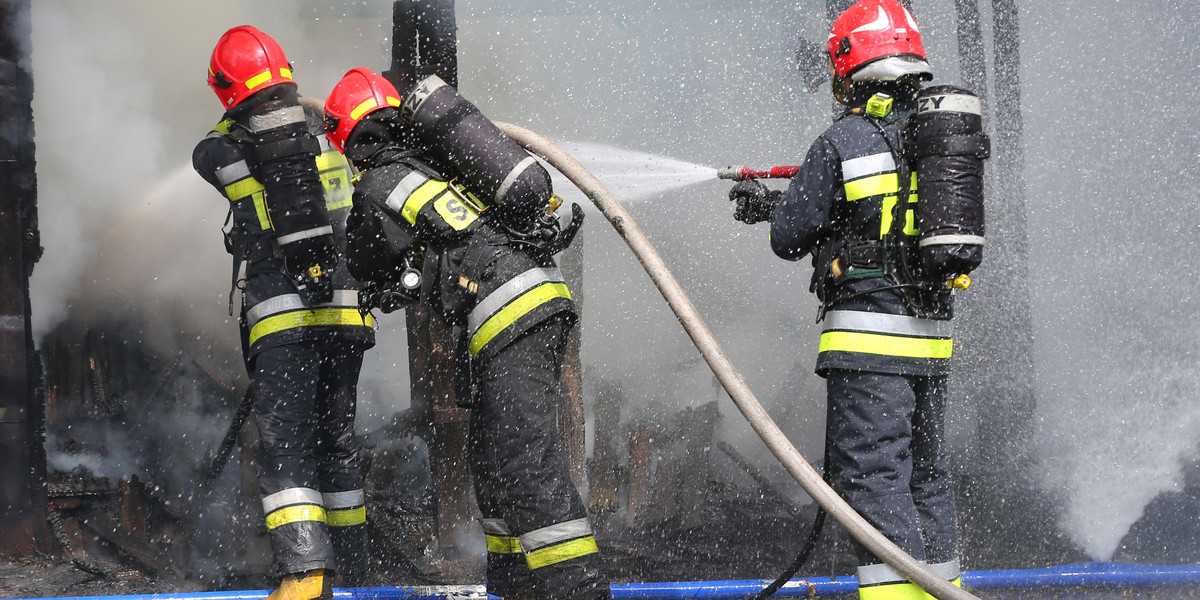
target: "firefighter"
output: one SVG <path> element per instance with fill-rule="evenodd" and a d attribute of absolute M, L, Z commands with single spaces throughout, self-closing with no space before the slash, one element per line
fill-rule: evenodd
<path fill-rule="evenodd" d="M 367 69 L 355 68 L 346 73 L 325 102 L 327 136 L 359 172 L 349 227 L 349 269 L 377 291 L 368 302 L 388 313 L 416 300 L 430 304 L 455 333 L 467 358 L 474 389 L 468 444 L 474 482 L 487 548 L 488 593 L 511 599 L 523 598 L 587 600 L 609 598 L 609 584 L 599 567 L 598 549 L 584 504 L 572 482 L 557 432 L 556 409 L 565 343 L 576 318 L 572 297 L 552 257 L 569 243 L 583 216 L 577 204 L 570 224 L 563 229 L 545 207 L 551 197 L 549 175 L 534 161 L 516 161 L 544 182 L 537 215 L 516 203 L 488 205 L 457 182 L 468 179 L 418 142 L 412 120 L 401 115 L 401 95 L 385 78 Z M 436 132 L 439 140 L 454 140 L 453 120 L 475 109 L 458 96 L 458 109 L 437 122 L 447 131 Z M 436 77 L 413 88 L 427 91 L 445 86 Z M 422 286 L 408 280 L 420 268 Z M 477 156 L 498 154 L 476 151 Z"/>
<path fill-rule="evenodd" d="M 309 102 L 301 102 L 288 60 L 275 40 L 250 25 L 227 30 L 213 49 L 207 80 L 226 110 L 219 124 L 194 148 L 193 167 L 228 200 L 230 212 L 224 232 L 226 247 L 233 257 L 233 286 L 242 289 L 241 337 L 260 440 L 256 458 L 266 525 L 281 583 L 269 600 L 330 599 L 333 576 L 361 576 L 367 560 L 366 514 L 358 442 L 354 432 L 357 382 L 364 352 L 375 343 L 372 316 L 359 312 L 358 285 L 344 266 L 345 222 L 352 201 L 348 162 L 324 138 L 322 113 Z"/>
<path fill-rule="evenodd" d="M 860 0 L 832 23 L 827 49 L 831 65 L 833 95 L 846 109 L 810 146 L 803 163 L 786 190 L 771 190 L 756 180 L 739 182 L 729 194 L 737 204 L 735 219 L 748 223 L 770 221 L 770 246 L 779 257 L 796 261 L 811 253 L 814 267 L 811 288 L 820 298 L 823 326 L 815 371 L 827 382 L 827 429 L 831 484 L 861 516 L 899 547 L 956 585 L 960 585 L 955 508 L 945 458 L 943 416 L 951 348 L 952 289 L 918 281 L 917 177 L 899 150 L 901 124 L 916 111 L 922 82 L 932 78 L 915 20 L 896 0 Z M 866 600 L 926 597 L 916 585 L 858 545 L 860 597 Z"/>

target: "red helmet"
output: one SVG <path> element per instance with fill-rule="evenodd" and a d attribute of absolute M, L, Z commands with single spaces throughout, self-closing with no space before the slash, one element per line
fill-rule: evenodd
<path fill-rule="evenodd" d="M 835 77 L 843 78 L 866 64 L 889 57 L 912 57 L 924 62 L 926 56 L 922 45 L 920 33 L 912 16 L 897 0 L 860 0 L 850 7 L 837 18 L 831 26 L 827 49 L 831 58 Z"/>
<path fill-rule="evenodd" d="M 358 67 L 347 72 L 331 91 L 324 104 L 325 110 L 326 136 L 330 143 L 339 151 L 344 152 L 346 141 L 355 127 L 365 116 L 379 109 L 390 107 L 398 107 L 402 104 L 400 95 L 392 84 L 382 76 L 366 68 Z"/>
<path fill-rule="evenodd" d="M 282 49 L 274 39 L 252 26 L 244 25 L 230 29 L 220 38 L 213 51 L 208 72 L 208 83 L 226 108 L 233 107 L 252 94 L 268 87 L 285 83 L 294 85 L 290 65 Z"/>

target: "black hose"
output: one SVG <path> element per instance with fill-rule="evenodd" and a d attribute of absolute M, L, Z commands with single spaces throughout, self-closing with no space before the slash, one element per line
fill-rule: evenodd
<path fill-rule="evenodd" d="M 754 596 L 751 600 L 766 600 L 791 580 L 803 565 L 808 561 L 818 542 L 824 525 L 826 514 L 825 510 L 818 504 L 816 513 L 808 536 L 802 548 L 793 561 L 774 581 Z M 823 469 L 823 478 L 828 484 L 829 478 L 829 437 L 827 431 L 824 454 Z"/>
<path fill-rule="evenodd" d="M 242 429 L 253 407 L 253 396 L 252 392 L 253 386 L 251 385 L 247 389 L 222 442 L 211 462 L 206 472 L 205 483 L 215 480 L 221 473 L 230 456 Z"/>

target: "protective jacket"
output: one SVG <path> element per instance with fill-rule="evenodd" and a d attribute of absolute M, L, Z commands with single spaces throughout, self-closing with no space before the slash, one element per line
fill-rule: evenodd
<path fill-rule="evenodd" d="M 906 206 L 901 206 L 900 172 L 899 135 L 900 120 L 916 110 L 913 102 L 896 102 L 887 119 L 868 116 L 863 113 L 865 101 L 850 105 L 844 114 L 811 145 L 803 164 L 771 215 L 771 246 L 778 256 L 795 261 L 812 252 L 814 271 L 812 287 L 822 301 L 823 327 L 816 370 L 822 374 L 831 369 L 847 369 L 906 375 L 946 375 L 953 346 L 947 298 L 939 297 L 945 318 L 922 318 L 887 261 L 915 261 L 917 230 L 915 221 L 916 175 L 910 171 Z"/>
<path fill-rule="evenodd" d="M 479 202 L 472 195 L 417 158 L 399 153 L 365 170 L 356 185 L 354 206 L 349 225 L 350 246 L 349 267 L 354 275 L 366 281 L 385 281 L 394 278 L 410 253 L 421 250 L 427 251 L 425 276 L 427 297 L 449 325 L 464 328 L 470 354 L 476 362 L 486 362 L 504 347 L 541 322 L 561 313 L 574 320 L 574 305 L 564 279 L 548 253 L 480 217 Z"/>
<path fill-rule="evenodd" d="M 280 242 L 307 236 L 330 236 L 343 256 L 345 251 L 345 220 L 351 205 L 350 173 L 345 159 L 324 138 L 320 115 L 306 107 L 303 113 L 321 148 L 316 160 L 321 182 L 324 187 L 329 224 L 283 233 L 280 226 L 294 211 L 280 200 L 269 197 L 257 171 L 258 158 L 247 132 L 246 118 L 224 118 L 194 149 L 193 162 L 196 171 L 230 201 L 226 247 L 233 257 L 233 278 L 236 285 L 244 263 L 242 305 L 243 349 L 248 360 L 264 349 L 306 339 L 337 340 L 362 344 L 364 348 L 374 344 L 374 323 L 371 315 L 359 312 L 358 291 L 362 285 L 344 268 L 334 270 L 334 296 L 332 301 L 315 307 L 305 306 L 285 268 Z"/>
<path fill-rule="evenodd" d="M 804 162 L 771 215 L 771 245 L 777 255 L 794 261 L 812 252 L 814 268 L 812 287 L 822 302 L 822 328 L 816 372 L 827 379 L 827 429 L 830 485 L 858 512 L 890 540 L 952 581 L 958 578 L 956 517 L 943 446 L 944 389 L 952 349 L 948 297 L 935 288 L 942 318 L 927 318 L 928 298 L 913 296 L 913 287 L 896 266 L 917 257 L 916 176 L 900 158 L 899 131 L 903 118 L 915 112 L 915 102 L 896 102 L 884 118 L 865 115 L 866 97 L 854 104 L 812 144 Z M 865 600 L 919 597 L 922 590 L 858 545 L 860 597 Z"/>
<path fill-rule="evenodd" d="M 359 284 L 344 267 L 333 269 L 333 301 L 308 305 L 287 266 L 288 256 L 297 256 L 293 249 L 314 242 L 345 256 L 345 220 L 352 202 L 347 161 L 325 141 L 320 116 L 293 98 L 272 99 L 274 109 L 258 113 L 242 108 L 231 112 L 197 145 L 192 159 L 197 172 L 230 201 L 225 245 L 233 257 L 233 284 L 242 288 L 241 333 L 247 369 L 250 374 L 255 416 L 260 436 L 257 460 L 265 521 L 277 566 L 282 573 L 300 573 L 313 569 L 334 569 L 347 577 L 360 573 L 366 560 L 366 515 L 355 433 L 356 387 L 364 351 L 374 344 L 373 318 L 359 309 Z M 270 125 L 300 127 L 301 137 L 270 141 L 253 138 L 255 116 Z M 261 167 L 281 155 L 293 162 L 273 171 Z"/>
<path fill-rule="evenodd" d="M 602 600 L 610 597 L 608 583 L 600 570 L 598 548 L 583 502 L 572 482 L 558 437 L 556 414 L 563 358 L 569 332 L 576 320 L 573 300 L 547 248 L 491 222 L 474 196 L 410 153 L 386 150 L 388 157 L 370 162 L 356 185 L 349 229 L 349 265 L 357 277 L 372 282 L 393 280 L 410 260 L 412 249 L 424 249 L 425 285 L 420 295 L 465 339 L 478 396 L 472 405 L 469 442 L 473 478 L 488 550 L 488 593 L 507 598 L 544 598 L 548 600 Z"/>

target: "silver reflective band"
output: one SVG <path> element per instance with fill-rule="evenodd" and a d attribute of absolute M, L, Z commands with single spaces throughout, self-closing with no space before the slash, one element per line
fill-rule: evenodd
<path fill-rule="evenodd" d="M 499 536 L 512 536 L 512 532 L 504 519 L 496 518 L 484 518 L 480 520 L 484 533 L 488 535 Z"/>
<path fill-rule="evenodd" d="M 363 506 L 365 503 L 365 496 L 362 489 L 347 491 L 321 494 L 324 505 L 327 509 L 342 509 Z"/>
<path fill-rule="evenodd" d="M 278 313 L 311 308 L 305 305 L 298 294 L 285 294 L 267 299 L 255 305 L 246 311 L 246 318 L 250 327 L 254 326 L 257 322 L 266 317 Z M 335 290 L 333 298 L 330 302 L 316 305 L 322 307 L 333 307 L 337 306 L 359 308 L 358 290 Z"/>
<path fill-rule="evenodd" d="M 422 185 L 431 179 L 419 171 L 412 171 L 402 179 L 393 189 L 389 194 L 385 202 L 386 206 L 391 209 L 397 214 L 401 213 L 405 203 L 409 196 Z"/>
<path fill-rule="evenodd" d="M 569 521 L 563 522 L 536 530 L 518 537 L 522 549 L 527 553 L 551 545 L 561 542 L 591 535 L 592 529 L 587 517 Z"/>
<path fill-rule="evenodd" d="M 289 488 L 262 498 L 264 513 L 268 514 L 286 506 L 306 504 L 310 505 L 323 506 L 321 493 L 310 488 Z"/>
<path fill-rule="evenodd" d="M 479 302 L 468 316 L 468 337 L 472 336 L 485 321 L 508 303 L 525 292 L 542 283 L 549 282 L 565 283 L 559 268 L 533 268 L 508 281 Z"/>
<path fill-rule="evenodd" d="M 255 115 L 250 117 L 249 122 L 250 129 L 254 132 L 261 132 L 295 123 L 304 123 L 306 120 L 303 107 L 299 106 L 293 106 L 275 110 L 261 115 Z"/>
<path fill-rule="evenodd" d="M 971 235 L 941 235 L 939 236 L 930 236 L 919 241 L 919 247 L 924 247 L 932 245 L 953 245 L 957 244 L 974 245 L 984 245 L 985 238 L 983 236 Z"/>
<path fill-rule="evenodd" d="M 502 204 L 507 193 L 517 178 L 532 165 L 537 162 L 532 156 L 528 156 L 518 163 L 507 175 L 497 190 L 495 196 L 495 202 L 497 205 Z"/>
<path fill-rule="evenodd" d="M 436 75 L 431 75 L 420 81 L 409 93 L 409 96 L 403 103 L 401 107 L 402 114 L 406 120 L 411 121 L 413 117 L 420 109 L 425 100 L 435 91 L 448 84 Z"/>
<path fill-rule="evenodd" d="M 848 160 L 841 162 L 844 182 L 866 176 L 895 171 L 896 167 L 894 159 L 890 153 L 881 153 Z"/>
<path fill-rule="evenodd" d="M 885 563 L 872 565 L 860 566 L 857 569 L 858 584 L 860 587 L 892 583 L 907 583 L 908 579 L 893 568 Z"/>
<path fill-rule="evenodd" d="M 902 315 L 843 310 L 835 310 L 827 312 L 824 322 L 824 331 L 839 330 L 848 330 L 905 336 L 931 338 L 951 338 L 953 331 L 952 321 L 927 319 Z"/>
<path fill-rule="evenodd" d="M 918 113 L 945 112 L 951 112 L 966 113 L 978 115 L 982 115 L 982 105 L 980 100 L 977 96 L 958 94 L 923 97 L 919 99 Z"/>
<path fill-rule="evenodd" d="M 928 564 L 929 569 L 939 576 L 948 581 L 953 581 L 961 576 L 961 571 L 959 561 L 955 559 L 947 562 Z"/>
<path fill-rule="evenodd" d="M 250 176 L 248 165 L 243 159 L 236 162 L 219 168 L 215 172 L 215 176 L 222 185 L 228 185 L 235 182 Z"/>
<path fill-rule="evenodd" d="M 306 239 L 314 238 L 324 235 L 333 235 L 333 230 L 332 226 L 325 226 L 301 231 L 286 235 L 277 237 L 276 240 L 278 244 L 283 245 Z"/>

